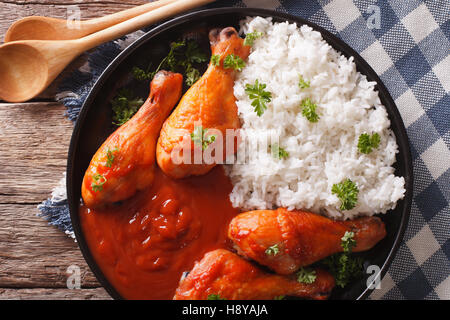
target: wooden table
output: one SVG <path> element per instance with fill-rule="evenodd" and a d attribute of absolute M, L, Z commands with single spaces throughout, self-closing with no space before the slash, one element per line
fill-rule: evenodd
<path fill-rule="evenodd" d="M 26 103 L 5 103 L 0 101 L 0 299 L 104 299 L 110 297 L 96 280 L 83 258 L 77 244 L 62 232 L 37 216 L 37 205 L 48 197 L 65 170 L 69 142 L 72 132 L 73 124 L 63 116 L 65 108 L 53 99 L 57 82 L 37 98 Z M 107 14 L 147 2 L 143 0 L 33 0 L 0 0 L 0 34 L 1 40 L 12 22 L 24 16 L 37 15 L 67 18 L 68 9 L 72 10 L 76 5 L 81 11 L 81 19 L 87 19 Z M 68 275 L 67 268 L 72 265 L 77 265 L 81 270 L 81 289 L 68 289 L 66 284 Z M 77 66 L 76 61 L 71 68 Z"/>

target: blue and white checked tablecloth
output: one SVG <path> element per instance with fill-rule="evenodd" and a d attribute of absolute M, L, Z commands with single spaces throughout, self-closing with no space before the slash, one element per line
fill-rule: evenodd
<path fill-rule="evenodd" d="M 371 294 L 370 299 L 450 299 L 450 94 L 450 0 L 444 0 L 292 0 L 223 0 L 209 6 L 214 7 L 228 6 L 255 7 L 274 9 L 303 17 L 321 26 L 335 34 L 360 53 L 378 74 L 390 92 L 400 111 L 409 136 L 413 157 L 415 181 L 411 217 L 403 242 L 388 272 L 381 282 L 381 288 Z M 89 66 L 75 72 L 70 78 L 65 80 L 57 97 L 67 106 L 69 118 L 75 120 L 80 107 L 94 81 L 106 66 L 128 43 L 126 39 L 101 46 L 89 56 Z M 56 189 L 52 198 L 40 205 L 41 215 L 65 231 L 70 231 L 71 227 L 64 192 L 60 193 Z"/>

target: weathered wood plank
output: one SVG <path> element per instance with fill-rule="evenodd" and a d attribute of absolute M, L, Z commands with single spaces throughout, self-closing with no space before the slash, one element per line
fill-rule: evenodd
<path fill-rule="evenodd" d="M 24 104 L 0 104 L 0 203 L 37 203 L 47 198 L 65 170 L 68 148 L 73 127 L 72 123 L 63 116 L 65 108 L 57 103 L 28 103 Z"/>
<path fill-rule="evenodd" d="M 35 205 L 0 204 L 0 287 L 19 288 L 33 288 L 37 287 L 50 288 L 66 288 L 68 275 L 67 268 L 72 265 L 80 268 L 82 287 L 96 287 L 100 286 L 84 260 L 77 244 L 70 238 L 54 226 L 49 226 L 45 220 L 37 216 L 38 211 Z"/>
<path fill-rule="evenodd" d="M 46 199 L 66 168 L 67 152 L 73 125 L 62 116 L 66 108 L 56 103 L 40 102 L 20 104 L 0 104 L 0 173 L 0 299 L 109 299 L 109 296 L 96 280 L 86 264 L 76 243 L 55 227 L 47 225 L 46 221 L 36 216 L 37 211 L 36 204 Z M 32 15 L 48 16 L 66 19 L 74 4 L 80 9 L 82 20 L 101 16 L 148 2 L 144 0 L 32 0 L 18 0 L 0 1 L 0 40 L 11 23 L 20 18 Z M 72 265 L 79 266 L 81 271 L 81 284 L 84 289 L 76 290 L 66 289 L 67 268 Z M 50 101 L 53 99 L 58 80 L 37 99 Z M 68 69 L 80 66 L 84 59 L 78 59 Z"/>
<path fill-rule="evenodd" d="M 107 300 L 111 299 L 107 292 L 103 288 L 87 289 L 76 289 L 72 290 L 68 289 L 48 289 L 44 288 L 28 289 L 0 289 L 0 300 L 47 300 Z"/>
<path fill-rule="evenodd" d="M 128 0 L 124 1 L 120 0 L 0 0 L 0 3 L 10 4 L 25 5 L 41 4 L 44 5 L 66 5 L 64 6 L 79 4 L 85 4 L 89 5 L 96 4 L 110 4 L 108 5 L 123 4 L 134 5 L 146 2 L 146 0 Z M 153 1 L 149 0 L 147 1 Z"/>

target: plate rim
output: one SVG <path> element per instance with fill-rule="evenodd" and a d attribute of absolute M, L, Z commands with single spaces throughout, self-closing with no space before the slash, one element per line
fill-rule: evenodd
<path fill-rule="evenodd" d="M 193 18 L 199 19 L 203 16 L 209 16 L 234 13 L 250 16 L 268 16 L 293 21 L 300 25 L 305 24 L 320 32 L 324 38 L 332 39 L 333 43 L 324 39 L 331 46 L 345 56 L 353 56 L 355 64 L 364 68 L 364 74 L 371 77 L 377 84 L 378 95 L 383 95 L 383 99 L 390 104 L 389 111 L 394 115 L 388 119 L 395 122 L 398 129 L 396 133 L 400 140 L 397 144 L 402 144 L 404 151 L 401 155 L 405 163 L 405 190 L 404 205 L 399 227 L 395 236 L 393 244 L 380 270 L 380 280 L 384 277 L 392 262 L 401 244 L 410 216 L 413 188 L 413 166 L 409 140 L 399 110 L 389 92 L 375 71 L 357 52 L 341 39 L 322 27 L 302 17 L 273 10 L 258 8 L 223 7 L 198 10 L 180 15 L 157 25 L 134 41 L 117 55 L 102 72 L 93 85 L 83 103 L 72 133 L 69 146 L 66 175 L 67 179 L 66 188 L 71 222 L 78 245 L 87 264 L 99 282 L 113 299 L 123 299 L 102 272 L 92 255 L 84 237 L 79 219 L 79 203 L 75 205 L 73 185 L 74 158 L 75 150 L 79 142 L 81 127 L 98 92 L 111 74 L 125 59 L 142 45 L 161 33 L 186 22 Z M 355 300 L 365 299 L 373 290 L 367 287 Z"/>

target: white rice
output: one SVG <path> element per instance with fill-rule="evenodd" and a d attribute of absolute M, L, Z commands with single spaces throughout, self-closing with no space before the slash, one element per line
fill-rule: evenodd
<path fill-rule="evenodd" d="M 263 32 L 263 36 L 255 41 L 245 68 L 239 74 L 235 83 L 234 92 L 242 125 L 241 133 L 245 140 L 263 145 L 268 134 L 273 133 L 279 136 L 279 143 L 289 154 L 288 159 L 275 159 L 266 147 L 249 153 L 247 143 L 240 143 L 237 154 L 245 154 L 245 163 L 227 166 L 227 171 L 234 186 L 230 198 L 233 205 L 244 210 L 284 207 L 307 210 L 340 219 L 350 219 L 356 216 L 383 213 L 395 207 L 397 201 L 404 196 L 404 177 L 395 177 L 393 165 L 398 148 L 393 132 L 389 129 L 390 123 L 387 113 L 374 88 L 376 82 L 368 82 L 365 76 L 357 72 L 353 58 L 347 59 L 323 40 L 320 33 L 305 25 L 298 28 L 296 24 L 282 23 L 272 23 L 270 18 L 255 17 L 242 22 L 240 33 Z M 355 208 L 345 211 L 338 210 L 342 202 L 331 191 L 333 185 L 350 178 L 359 188 L 358 202 Z M 271 92 L 272 99 L 261 118 L 257 115 L 245 90 L 245 84 L 254 84 L 256 79 L 267 85 L 266 90 Z M 364 133 L 379 133 L 381 140 L 380 145 L 369 154 L 359 153 L 357 146 L 359 136 Z M 310 123 L 301 113 L 300 102 L 308 97 L 317 104 L 317 112 L 320 117 L 317 123 Z M 309 88 L 301 89 L 298 85 L 300 75 L 311 83 Z"/>

